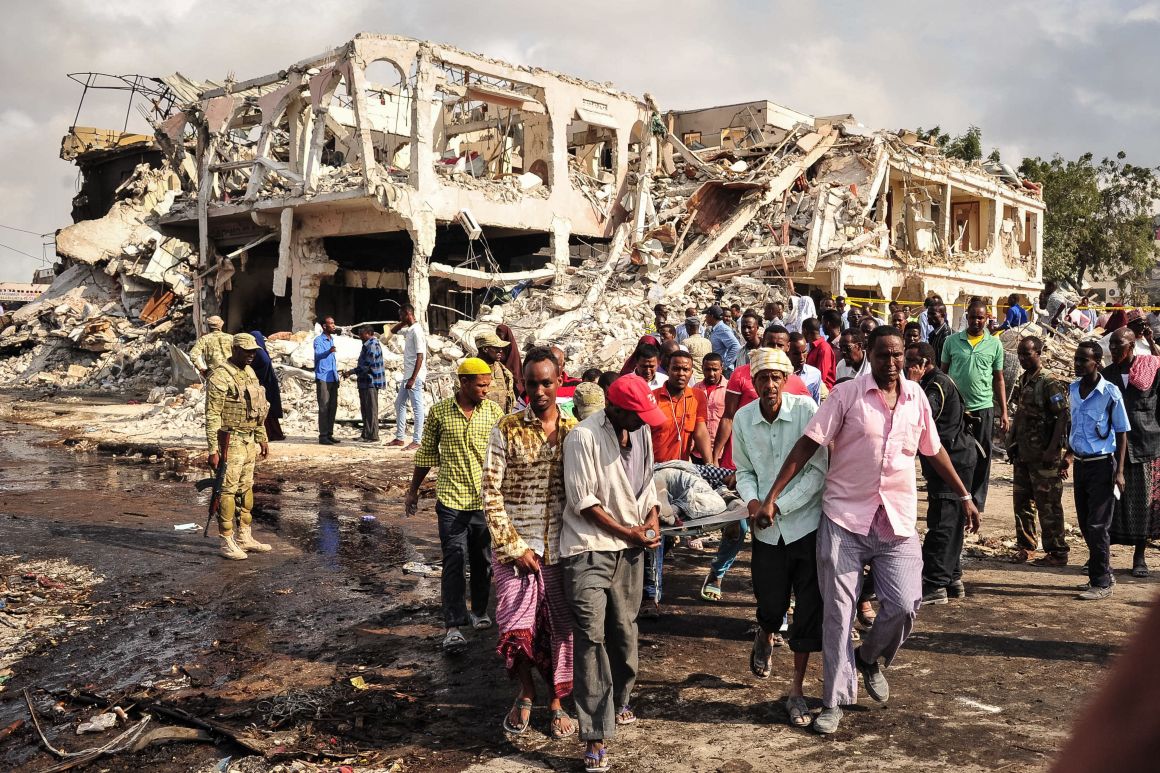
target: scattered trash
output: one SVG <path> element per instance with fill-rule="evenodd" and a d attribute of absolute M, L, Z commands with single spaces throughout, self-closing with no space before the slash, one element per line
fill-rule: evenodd
<path fill-rule="evenodd" d="M 227 756 L 218 763 L 216 770 L 220 773 L 228 773 L 232 760 L 232 756 Z"/>
<path fill-rule="evenodd" d="M 370 689 L 363 676 L 356 676 L 349 680 L 351 685 L 356 689 L 361 691 Z"/>
<path fill-rule="evenodd" d="M 110 712 L 98 715 L 90 719 L 90 721 L 79 724 L 76 729 L 76 734 L 79 735 L 87 733 L 92 733 L 103 732 L 112 728 L 117 724 L 118 718 L 115 713 Z"/>
<path fill-rule="evenodd" d="M 433 567 L 416 561 L 409 561 L 402 566 L 404 574 L 413 574 L 426 577 L 434 577 L 441 576 L 441 569 L 437 567 Z"/>
<path fill-rule="evenodd" d="M 364 523 L 373 523 L 378 519 L 373 515 L 362 515 L 360 520 Z"/>
<path fill-rule="evenodd" d="M 173 526 L 175 531 L 196 531 L 200 528 L 198 524 L 194 523 L 186 523 Z"/>

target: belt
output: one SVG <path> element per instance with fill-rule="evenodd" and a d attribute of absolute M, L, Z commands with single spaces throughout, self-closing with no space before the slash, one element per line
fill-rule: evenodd
<path fill-rule="evenodd" d="M 222 430 L 232 435 L 245 436 L 253 436 L 256 432 L 256 428 L 238 429 L 226 428 L 222 428 Z"/>
<path fill-rule="evenodd" d="M 1074 461 L 1081 462 L 1089 462 L 1112 458 L 1112 454 L 1105 454 L 1089 456 L 1076 456 Z"/>

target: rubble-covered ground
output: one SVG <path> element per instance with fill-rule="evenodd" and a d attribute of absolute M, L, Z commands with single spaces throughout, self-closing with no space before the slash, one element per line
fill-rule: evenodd
<path fill-rule="evenodd" d="M 554 742 L 545 737 L 546 709 L 537 707 L 529 734 L 511 740 L 499 728 L 512 691 L 495 650 L 495 631 L 473 635 L 470 653 L 450 662 L 439 653 L 438 544 L 429 492 L 416 518 L 402 517 L 401 499 L 411 471 L 407 457 L 384 448 L 320 447 L 301 436 L 273 446 L 272 459 L 260 467 L 256 490 L 260 533 L 276 550 L 240 563 L 218 558 L 215 539 L 200 536 L 206 510 L 190 484 L 204 473 L 189 466 L 193 448 L 109 435 L 105 426 L 126 423 L 149 405 L 28 399 L 16 403 L 8 396 L 0 432 L 0 599 L 0 730 L 17 725 L 0 743 L 0 768 L 40 772 L 65 762 L 46 751 L 31 722 L 25 689 L 48 742 L 65 753 L 101 747 L 130 732 L 179 732 L 194 738 L 121 751 L 75 768 L 81 770 L 217 771 L 275 770 L 381 771 L 577 769 L 581 746 L 574 740 Z M 696 595 L 711 555 L 678 547 L 665 585 L 670 594 L 663 619 L 641 624 L 641 674 L 634 706 L 642 721 L 622 729 L 611 747 L 618 769 L 723 770 L 1043 770 L 1155 592 L 1155 581 L 1128 577 L 1130 550 L 1113 550 L 1119 583 L 1110 601 L 1086 605 L 1072 599 L 1086 551 L 1073 533 L 1073 568 L 1046 570 L 1009 563 L 1013 527 L 1008 467 L 998 463 L 983 535 L 967 545 L 966 601 L 922 609 L 914 634 L 890 672 L 893 699 L 887 707 L 864 705 L 848 712 L 840 732 L 827 740 L 787 727 L 782 706 L 791 660 L 788 649 L 775 650 L 775 675 L 765 683 L 749 675 L 746 629 L 754 611 L 745 553 L 727 580 L 722 604 L 706 605 Z M 79 724 L 112 713 L 115 726 L 101 733 L 77 735 Z M 820 661 L 812 662 L 807 694 L 820 693 Z M 12 422 L 56 423 L 59 434 Z"/>

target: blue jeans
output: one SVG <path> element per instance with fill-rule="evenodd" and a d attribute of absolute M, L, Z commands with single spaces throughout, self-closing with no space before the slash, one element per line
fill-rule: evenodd
<path fill-rule="evenodd" d="M 748 520 L 741 520 L 737 522 L 740 527 L 737 538 L 730 538 L 727 534 L 728 528 L 723 530 L 717 553 L 710 566 L 710 574 L 719 584 L 736 560 L 744 544 L 746 536 L 749 531 L 749 525 Z"/>
<path fill-rule="evenodd" d="M 663 564 L 665 548 L 665 543 L 663 538 L 661 542 L 655 549 L 644 551 L 644 578 L 643 595 L 644 599 L 660 604 L 663 591 Z"/>
<path fill-rule="evenodd" d="M 424 381 L 416 379 L 414 388 L 407 389 L 404 382 L 400 383 L 395 405 L 396 417 L 396 440 L 405 440 L 406 430 L 407 407 L 409 402 L 413 410 L 414 428 L 412 437 L 413 443 L 419 443 L 421 439 L 425 416 L 425 410 L 423 399 Z"/>

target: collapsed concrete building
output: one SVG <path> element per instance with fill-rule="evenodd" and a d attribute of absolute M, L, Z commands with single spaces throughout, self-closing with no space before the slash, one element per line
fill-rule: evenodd
<path fill-rule="evenodd" d="M 357 322 L 396 317 L 384 300 L 411 301 L 438 331 L 492 299 L 531 285 L 562 285 L 588 262 L 607 261 L 611 251 L 631 253 L 645 274 L 673 295 L 701 277 L 779 276 L 783 259 L 801 289 L 917 301 L 934 291 L 950 302 L 975 296 L 996 300 L 1012 292 L 1037 292 L 1040 286 L 1043 204 L 1035 189 L 1010 172 L 950 161 L 912 134 L 869 131 L 848 116 L 811 117 L 766 101 L 664 114 L 654 104 L 603 85 L 404 37 L 361 34 L 345 45 L 263 77 L 220 85 L 170 78 L 180 108 L 157 124 L 170 163 L 182 176 L 184 190 L 161 224 L 198 245 L 202 270 L 220 266 L 206 281 L 231 283 L 221 302 L 230 323 L 262 321 L 276 328 L 304 329 L 321 313 Z M 244 272 L 223 264 L 230 253 L 244 255 Z M 214 305 L 200 286 L 195 300 Z"/>
<path fill-rule="evenodd" d="M 1000 304 L 1010 294 L 1034 295 L 1041 287 L 1044 206 L 1038 190 L 1007 167 L 951 160 L 912 133 L 870 130 L 849 115 L 811 116 L 765 101 L 665 112 L 646 94 L 639 98 L 601 84 L 404 37 L 361 34 L 342 46 L 246 82 L 117 76 L 116 86 L 142 95 L 154 135 L 73 126 L 60 154 L 80 167 L 83 182 L 73 203 L 75 224 L 57 233 L 58 275 L 45 296 L 0 319 L 0 379 L 23 381 L 36 378 L 66 387 L 182 390 L 197 378 L 179 355 L 213 312 L 225 317 L 228 331 L 264 329 L 292 377 L 310 380 L 303 347 L 317 318 L 331 315 L 342 325 L 396 320 L 400 303 L 412 302 L 429 327 L 432 365 L 438 375 L 473 348 L 475 329 L 505 322 L 527 343 L 564 345 L 571 368 L 619 366 L 662 299 L 674 310 L 723 300 L 751 308 L 783 296 L 790 277 L 796 291 L 915 302 L 937 292 L 951 305 L 975 296 Z M 388 340 L 389 368 L 401 367 L 399 341 Z M 427 382 L 435 398 L 452 387 L 452 377 Z"/>

